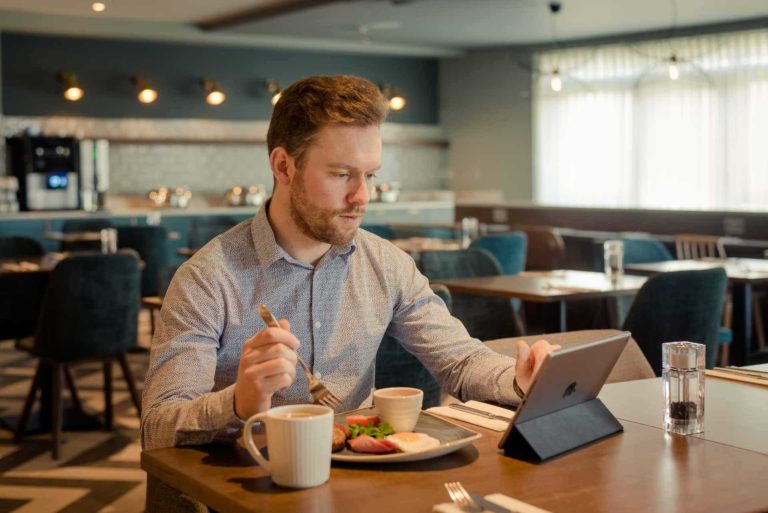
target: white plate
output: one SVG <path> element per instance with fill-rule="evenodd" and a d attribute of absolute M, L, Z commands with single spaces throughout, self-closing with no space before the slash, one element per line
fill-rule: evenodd
<path fill-rule="evenodd" d="M 399 452 L 384 454 L 377 454 L 357 453 L 346 448 L 341 451 L 332 454 L 332 461 L 344 462 L 363 463 L 414 462 L 434 458 L 453 452 L 470 444 L 482 436 L 478 433 L 470 430 L 427 412 L 422 411 L 413 432 L 424 433 L 437 439 L 441 442 L 439 446 L 422 451 L 407 453 Z M 346 424 L 346 417 L 354 415 L 376 415 L 374 408 L 366 408 L 358 410 L 336 414 L 335 421 Z"/>

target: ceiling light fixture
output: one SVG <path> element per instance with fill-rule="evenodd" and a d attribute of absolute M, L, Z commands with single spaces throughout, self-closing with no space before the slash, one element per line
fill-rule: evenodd
<path fill-rule="evenodd" d="M 668 70 L 669 78 L 674 81 L 678 79 L 680 75 L 679 65 L 679 61 L 676 55 L 673 53 L 669 59 L 669 63 Z"/>
<path fill-rule="evenodd" d="M 58 75 L 58 80 L 62 85 L 64 98 L 70 101 L 79 101 L 84 95 L 84 91 L 78 82 L 76 75 L 70 72 L 60 72 Z"/>
<path fill-rule="evenodd" d="M 94 2 L 91 7 L 94 12 L 102 12 L 106 9 L 106 5 L 104 3 L 100 2 Z"/>
<path fill-rule="evenodd" d="M 137 98 L 141 103 L 148 104 L 153 103 L 157 98 L 158 94 L 156 90 L 152 88 L 149 79 L 139 76 L 133 76 L 131 80 L 137 91 Z"/>
<path fill-rule="evenodd" d="M 394 111 L 398 111 L 403 109 L 406 105 L 407 101 L 404 96 L 397 91 L 393 86 L 384 84 L 380 88 L 381 92 L 387 100 L 390 108 Z"/>
<path fill-rule="evenodd" d="M 216 106 L 221 104 L 226 100 L 226 96 L 218 87 L 215 81 L 208 79 L 201 79 L 201 85 L 204 90 L 206 94 L 206 101 L 208 104 Z"/>
<path fill-rule="evenodd" d="M 551 74 L 550 85 L 551 89 L 555 92 L 560 92 L 562 89 L 562 79 L 560 75 L 559 71 L 556 67 Z"/>
<path fill-rule="evenodd" d="M 273 80 L 266 80 L 266 88 L 268 92 L 269 92 L 271 96 L 270 100 L 273 107 L 278 102 L 282 94 L 282 89 L 277 81 Z"/>

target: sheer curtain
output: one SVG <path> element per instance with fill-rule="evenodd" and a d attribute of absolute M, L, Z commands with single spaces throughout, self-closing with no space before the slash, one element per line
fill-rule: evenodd
<path fill-rule="evenodd" d="M 580 206 L 744 210 L 768 210 L 768 29 L 661 41 L 544 52 L 537 56 L 538 75 L 534 103 L 535 129 L 534 168 L 535 198 L 539 203 Z M 562 80 L 562 90 L 555 92 L 550 82 L 555 69 Z M 672 80 L 672 55 L 680 78 Z"/>

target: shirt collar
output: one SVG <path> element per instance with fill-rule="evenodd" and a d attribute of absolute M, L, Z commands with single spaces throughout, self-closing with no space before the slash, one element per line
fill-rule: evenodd
<path fill-rule="evenodd" d="M 257 213 L 251 225 L 251 232 L 258 261 L 264 268 L 268 267 L 281 258 L 289 262 L 305 266 L 305 263 L 299 262 L 292 257 L 276 242 L 275 235 L 268 218 L 267 211 L 269 204 L 271 200 L 267 200 L 262 206 Z M 356 250 L 359 231 L 348 244 L 331 246 L 330 250 L 323 258 L 323 260 L 332 260 L 339 256 L 347 256 Z"/>

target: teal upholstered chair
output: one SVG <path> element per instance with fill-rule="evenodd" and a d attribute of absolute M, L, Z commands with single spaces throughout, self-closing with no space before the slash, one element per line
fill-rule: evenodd
<path fill-rule="evenodd" d="M 443 239 L 455 239 L 457 235 L 456 231 L 453 227 L 445 226 L 434 226 L 425 225 L 421 226 L 397 226 L 394 230 L 396 237 L 394 238 L 402 238 L 419 237 Z"/>
<path fill-rule="evenodd" d="M 727 279 L 725 271 L 721 268 L 698 271 L 686 271 L 663 273 L 650 277 L 640 290 L 624 323 L 623 329 L 630 331 L 648 360 L 657 376 L 661 373 L 661 343 L 671 341 L 691 341 L 705 344 L 707 353 L 707 367 L 714 367 L 718 349 L 718 332 L 723 308 Z"/>
<path fill-rule="evenodd" d="M 166 275 L 166 269 L 170 261 L 167 230 L 161 226 L 122 226 L 117 228 L 119 248 L 130 248 L 137 252 L 143 263 L 141 287 L 141 297 L 158 296 L 164 288 L 160 278 Z"/>
<path fill-rule="evenodd" d="M 501 266 L 503 274 L 508 274 L 512 275 L 520 273 L 525 269 L 527 248 L 527 237 L 524 232 L 517 231 L 487 235 L 481 237 L 471 243 L 470 247 L 484 249 L 491 253 L 497 260 Z"/>
<path fill-rule="evenodd" d="M 403 348 L 401 344 L 393 337 L 385 335 L 382 340 L 377 353 L 375 368 L 375 387 L 380 388 L 404 386 L 418 388 L 424 392 L 423 409 L 438 405 L 441 398 L 441 389 L 437 382 L 419 360 Z M 444 302 L 450 312 L 451 306 L 451 295 L 446 287 L 439 285 L 432 285 L 433 290 Z"/>
<path fill-rule="evenodd" d="M 40 304 L 47 281 L 47 276 L 43 273 L 22 273 L 24 274 L 0 275 L 0 340 L 17 339 L 32 336 L 35 332 Z M 14 236 L 0 237 L 0 259 L 8 259 L 30 257 L 40 257 L 43 253 L 43 249 L 39 242 L 32 238 Z"/>
<path fill-rule="evenodd" d="M 135 346 L 137 334 L 137 319 L 140 297 L 140 270 L 137 256 L 132 252 L 120 252 L 112 254 L 93 253 L 74 255 L 61 261 L 51 273 L 41 309 L 38 327 L 33 344 L 27 350 L 39 359 L 37 369 L 25 403 L 15 436 L 18 441 L 23 435 L 44 373 L 52 372 L 52 430 L 54 459 L 58 458 L 62 419 L 61 402 L 62 379 L 66 376 L 69 382 L 68 365 L 81 361 L 94 360 L 103 361 L 105 386 L 105 424 L 108 430 L 112 428 L 112 365 L 115 360 L 119 362 L 135 407 L 140 412 L 140 401 L 125 354 L 127 350 Z M 73 402 L 79 407 L 79 399 L 74 395 Z"/>
<path fill-rule="evenodd" d="M 382 238 L 389 240 L 396 238 L 396 234 L 394 230 L 388 225 L 376 224 L 367 224 L 360 227 L 365 230 L 375 234 Z"/>
<path fill-rule="evenodd" d="M 97 218 L 93 219 L 70 219 L 63 222 L 61 231 L 64 233 L 91 232 L 98 232 L 103 229 L 113 228 L 114 227 L 111 221 L 105 218 Z M 101 241 L 76 241 L 74 242 L 61 242 L 61 251 L 101 251 Z"/>
<path fill-rule="evenodd" d="M 452 294 L 452 314 L 464 324 L 471 336 L 484 340 L 524 335 L 520 321 L 509 300 L 504 298 L 466 294 Z M 470 248 L 463 250 L 441 251 L 424 251 L 421 255 L 421 270 L 432 282 L 442 279 L 501 275 L 502 271 L 500 264 L 492 254 L 483 249 Z"/>
<path fill-rule="evenodd" d="M 223 216 L 213 216 L 196 218 L 190 224 L 188 235 L 188 247 L 196 249 L 200 248 L 212 239 L 236 225 L 237 221 L 231 217 Z"/>

